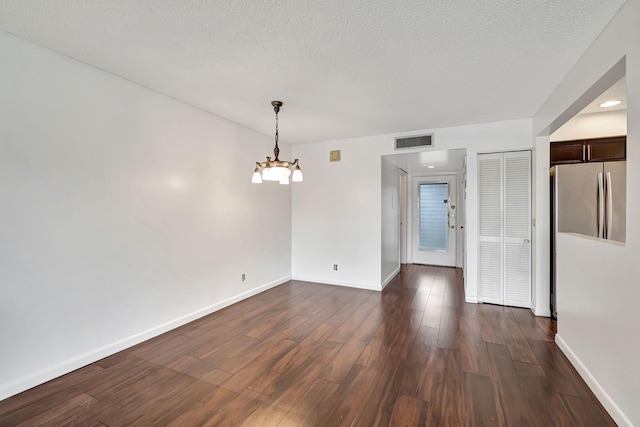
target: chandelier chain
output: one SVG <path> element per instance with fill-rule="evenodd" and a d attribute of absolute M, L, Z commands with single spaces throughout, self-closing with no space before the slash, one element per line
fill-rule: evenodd
<path fill-rule="evenodd" d="M 276 107 L 274 108 L 275 112 L 276 120 L 275 139 L 275 145 L 274 152 L 275 158 L 274 160 L 278 161 L 279 152 L 278 141 L 279 136 L 278 129 L 278 112 L 279 108 Z"/>

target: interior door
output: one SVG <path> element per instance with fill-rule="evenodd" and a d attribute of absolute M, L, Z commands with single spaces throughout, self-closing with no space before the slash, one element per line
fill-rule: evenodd
<path fill-rule="evenodd" d="M 479 223 L 479 236 L 478 293 L 479 301 L 521 307 L 529 307 L 531 294 L 531 166 L 530 151 L 486 154 L 478 155 Z"/>
<path fill-rule="evenodd" d="M 531 292 L 531 160 L 529 151 L 504 153 L 504 174 L 505 178 L 504 187 L 504 285 L 504 305 L 530 308 Z"/>
<path fill-rule="evenodd" d="M 412 259 L 413 263 L 444 266 L 456 266 L 456 221 L 457 217 L 456 204 L 457 197 L 456 180 L 454 175 L 449 176 L 415 177 L 413 185 L 413 218 Z"/>

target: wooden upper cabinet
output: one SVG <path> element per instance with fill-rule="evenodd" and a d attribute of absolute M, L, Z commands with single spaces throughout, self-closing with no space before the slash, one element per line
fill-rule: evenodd
<path fill-rule="evenodd" d="M 562 164 L 584 162 L 586 158 L 586 151 L 585 144 L 581 142 L 552 142 L 550 148 L 551 162 L 551 166 Z"/>
<path fill-rule="evenodd" d="M 619 137 L 617 138 L 611 138 L 594 140 L 594 141 L 588 144 L 586 154 L 587 152 L 587 161 L 605 161 L 626 160 L 626 137 Z"/>
<path fill-rule="evenodd" d="M 614 137 L 580 140 L 551 142 L 550 147 L 550 166 L 561 164 L 590 162 L 611 161 L 626 160 L 626 136 Z"/>

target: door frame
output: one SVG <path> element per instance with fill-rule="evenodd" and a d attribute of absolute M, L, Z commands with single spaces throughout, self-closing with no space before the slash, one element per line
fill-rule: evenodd
<path fill-rule="evenodd" d="M 407 264 L 409 259 L 410 243 L 407 238 L 408 236 L 407 232 L 408 226 L 407 222 L 408 218 L 407 213 L 407 208 L 408 200 L 407 193 L 409 176 L 406 171 L 399 169 L 399 207 L 399 240 L 400 256 L 399 254 L 400 264 Z"/>
<path fill-rule="evenodd" d="M 454 178 L 456 185 L 456 189 L 455 194 L 451 196 L 456 206 L 457 211 L 460 205 L 461 193 L 461 172 L 443 172 L 441 173 L 426 173 L 410 174 L 407 181 L 411 183 L 411 189 L 407 188 L 406 207 L 407 221 L 406 234 L 407 256 L 407 263 L 414 264 L 413 253 L 414 214 L 415 214 L 414 200 L 415 196 L 414 194 L 416 181 L 425 178 L 443 177 L 445 176 Z M 462 262 L 462 258 L 460 254 L 464 252 L 463 243 L 461 240 L 461 230 L 460 226 L 464 226 L 464 216 L 460 216 L 461 212 L 457 212 L 456 217 L 455 243 L 456 247 L 455 254 L 455 261 L 453 267 L 460 267 Z"/>

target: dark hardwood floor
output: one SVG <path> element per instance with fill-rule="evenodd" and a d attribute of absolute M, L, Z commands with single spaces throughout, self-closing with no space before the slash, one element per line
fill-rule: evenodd
<path fill-rule="evenodd" d="M 529 310 L 465 303 L 460 269 L 408 265 L 382 293 L 332 286 L 292 281 L 35 388 L 0 402 L 0 425 L 165 426 L 531 426 L 608 426 L 615 425 L 554 343 L 555 323 L 549 319 L 533 317 Z"/>

